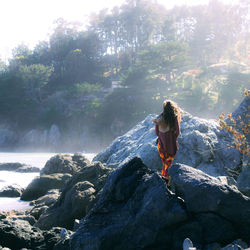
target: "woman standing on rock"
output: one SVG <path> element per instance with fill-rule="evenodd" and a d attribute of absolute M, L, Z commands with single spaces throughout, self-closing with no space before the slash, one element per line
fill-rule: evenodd
<path fill-rule="evenodd" d="M 168 180 L 168 187 L 170 184 L 170 177 L 168 174 L 168 169 L 171 165 L 176 154 L 178 150 L 178 145 L 177 138 L 180 132 L 180 111 L 176 103 L 166 99 L 163 103 L 163 111 L 156 119 L 152 119 L 155 124 L 155 132 L 158 137 L 157 142 L 159 154 L 161 158 L 163 165 L 162 172 L 162 176 Z"/>

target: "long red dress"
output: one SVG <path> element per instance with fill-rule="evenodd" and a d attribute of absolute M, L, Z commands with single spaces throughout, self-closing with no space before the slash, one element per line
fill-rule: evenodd
<path fill-rule="evenodd" d="M 167 178 L 169 177 L 168 174 L 168 169 L 171 165 L 178 150 L 178 145 L 177 138 L 180 132 L 179 123 L 177 118 L 176 116 L 175 123 L 175 130 L 170 130 L 166 132 L 162 132 L 159 130 L 159 126 L 157 123 L 155 126 L 155 132 L 158 137 L 158 148 L 159 154 L 161 158 L 163 166 L 162 171 L 162 175 Z"/>

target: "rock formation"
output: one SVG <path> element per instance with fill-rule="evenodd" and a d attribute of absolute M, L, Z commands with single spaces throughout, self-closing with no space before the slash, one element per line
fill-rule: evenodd
<path fill-rule="evenodd" d="M 11 184 L 13 185 L 9 185 L 4 187 L 0 190 L 0 197 L 19 197 L 21 196 L 24 189 L 20 186 L 16 184 Z"/>
<path fill-rule="evenodd" d="M 250 236 L 250 199 L 231 187 L 220 182 L 216 179 L 196 169 L 180 164 L 175 165 L 171 167 L 172 185 L 175 190 L 176 194 L 168 190 L 164 181 L 159 174 L 151 170 L 138 158 L 134 158 L 114 171 L 109 176 L 97 202 L 94 207 L 82 221 L 77 232 L 72 235 L 70 242 L 72 249 L 167 249 L 182 249 L 182 242 L 188 237 L 199 250 L 209 244 L 217 242 L 223 246 L 238 238 L 248 241 Z"/>
<path fill-rule="evenodd" d="M 174 163 L 180 163 L 188 165 L 201 170 L 210 175 L 216 177 L 223 176 L 232 177 L 236 180 L 242 165 L 243 157 L 238 150 L 231 147 L 233 142 L 231 134 L 219 129 L 218 121 L 202 119 L 191 115 L 189 113 L 183 112 L 181 122 L 181 133 L 178 138 L 179 146 L 179 151 L 175 158 Z M 140 157 L 145 164 L 150 168 L 154 170 L 160 170 L 162 166 L 155 141 L 156 141 L 156 136 L 154 130 L 154 125 L 152 120 L 156 115 L 150 115 L 145 119 L 124 135 L 119 137 L 112 142 L 110 146 L 96 156 L 93 160 L 100 161 L 108 166 L 116 168 L 119 165 L 136 156 Z M 235 112 L 234 115 L 245 117 L 247 108 L 249 105 L 249 97 L 246 97 Z M 230 183 L 234 180 L 228 178 Z M 248 184 L 250 180 L 248 176 Z"/>
<path fill-rule="evenodd" d="M 98 193 L 104 185 L 107 177 L 111 170 L 109 168 L 105 167 L 99 162 L 95 162 L 95 163 L 87 165 L 78 172 L 72 178 L 65 186 L 62 190 L 62 193 L 59 198 L 55 203 L 55 204 L 45 211 L 41 216 L 38 221 L 35 225 L 42 229 L 49 229 L 54 226 L 58 226 L 65 227 L 72 230 L 74 224 L 74 220 L 83 218 L 93 206 L 96 199 Z"/>

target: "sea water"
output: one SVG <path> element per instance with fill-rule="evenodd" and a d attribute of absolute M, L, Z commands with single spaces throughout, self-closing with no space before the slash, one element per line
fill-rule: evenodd
<path fill-rule="evenodd" d="M 0 152 L 0 163 L 12 163 L 16 162 L 23 163 L 42 169 L 50 158 L 58 153 L 12 153 Z M 37 176 L 39 176 L 39 173 L 22 173 L 10 171 L 0 171 L 0 189 L 8 185 L 17 184 L 24 188 L 27 187 L 30 182 Z M 29 208 L 29 202 L 20 201 L 20 198 L 5 198 L 0 197 L 0 211 L 20 210 L 24 210 Z M 89 158 L 90 162 L 96 154 L 87 153 L 89 154 L 84 154 L 88 160 Z"/>

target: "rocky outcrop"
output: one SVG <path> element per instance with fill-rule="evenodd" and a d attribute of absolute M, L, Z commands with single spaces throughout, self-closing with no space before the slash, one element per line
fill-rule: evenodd
<path fill-rule="evenodd" d="M 48 133 L 47 142 L 47 143 L 51 148 L 51 149 L 55 148 L 59 146 L 61 141 L 61 133 L 59 127 L 57 125 L 53 124 L 50 129 Z"/>
<path fill-rule="evenodd" d="M 29 203 L 31 204 L 29 205 L 33 206 L 31 210 L 30 209 L 29 214 L 33 216 L 38 220 L 42 213 L 46 212 L 44 211 L 46 210 L 56 202 L 60 196 L 61 192 L 60 193 L 59 189 L 52 189 L 47 192 L 46 195 L 43 196 Z"/>
<path fill-rule="evenodd" d="M 197 219 L 200 223 L 208 226 L 206 233 L 210 236 L 208 238 L 211 242 L 213 237 L 217 237 L 213 241 L 217 241 L 220 239 L 225 238 L 227 234 L 231 235 L 231 239 L 233 234 L 237 235 L 238 234 L 246 239 L 250 237 L 250 198 L 246 197 L 237 189 L 221 183 L 218 179 L 211 177 L 203 172 L 181 164 L 177 164 L 170 167 L 169 172 L 174 190 L 177 195 L 184 199 L 188 212 L 195 214 Z M 208 228 L 213 228 L 214 233 Z M 227 229 L 222 227 L 227 225 Z"/>
<path fill-rule="evenodd" d="M 49 130 L 32 129 L 24 134 L 19 138 L 18 143 L 17 142 L 18 147 L 28 149 L 34 147 L 37 149 L 43 149 L 47 148 L 50 150 L 54 150 L 58 148 L 60 148 L 62 137 L 59 127 L 57 125 L 53 124 L 50 128 Z"/>
<path fill-rule="evenodd" d="M 236 128 L 239 132 L 244 134 L 249 145 L 250 138 L 250 134 L 248 133 L 243 133 L 244 130 L 242 125 L 245 124 L 245 125 L 250 124 L 249 110 L 250 104 L 250 96 L 246 96 L 239 107 L 232 113 L 232 117 L 236 122 Z M 250 159 L 249 155 L 243 155 L 242 160 L 242 170 L 239 175 L 237 179 L 237 186 L 241 192 L 250 197 L 250 169 L 249 167 Z M 227 124 L 231 125 L 232 123 L 228 117 L 226 120 Z"/>
<path fill-rule="evenodd" d="M 20 186 L 16 184 L 13 184 L 2 188 L 0 191 L 0 197 L 19 197 L 21 196 L 24 189 Z"/>
<path fill-rule="evenodd" d="M 107 177 L 111 170 L 109 168 L 105 167 L 99 162 L 95 162 L 95 163 L 87 165 L 78 172 L 72 178 L 65 186 L 59 198 L 54 205 L 46 210 L 40 217 L 38 221 L 35 225 L 42 229 L 49 229 L 54 226 L 59 226 L 67 228 L 72 229 L 74 224 L 74 220 L 83 218 L 92 207 L 96 199 L 96 196 L 103 186 Z"/>
<path fill-rule="evenodd" d="M 180 164 L 171 166 L 172 185 L 175 190 L 176 194 L 168 190 L 164 181 L 159 174 L 151 170 L 138 158 L 134 158 L 117 169 L 110 174 L 95 206 L 81 222 L 80 226 L 76 233 L 71 237 L 70 242 L 72 249 L 178 249 L 182 249 L 182 243 L 188 237 L 199 250 L 211 243 L 218 242 L 222 247 L 238 238 L 248 241 L 250 234 L 250 199 L 243 195 L 239 191 L 196 169 Z"/>
<path fill-rule="evenodd" d="M 15 163 L 0 163 L 0 171 L 11 171 L 27 173 L 30 172 L 40 172 L 40 169 L 38 167 L 34 167 L 26 164 L 21 163 L 17 163 L 17 162 Z"/>
<path fill-rule="evenodd" d="M 38 228 L 31 226 L 28 221 L 22 220 L 20 219 L 16 220 L 10 219 L 4 219 L 0 220 L 0 245 L 10 248 L 11 250 L 30 249 L 35 249 L 44 250 L 53 249 L 54 246 L 61 241 L 61 236 L 60 236 L 62 229 L 57 227 L 52 229 L 48 231 L 43 231 Z M 72 232 L 68 231 L 69 236 Z"/>
<path fill-rule="evenodd" d="M 45 175 L 41 175 L 40 177 L 36 177 L 27 187 L 24 191 L 21 197 L 21 200 L 30 201 L 38 198 L 46 194 L 49 190 L 54 189 L 60 189 L 65 186 L 67 182 L 71 177 L 71 175 L 66 173 L 67 174 L 56 173 L 55 174 Z"/>
<path fill-rule="evenodd" d="M 250 169 L 249 164 L 243 164 L 241 173 L 239 175 L 237 181 L 237 186 L 240 191 L 246 195 L 250 197 Z M 247 162 L 249 162 L 248 160 Z"/>
<path fill-rule="evenodd" d="M 68 173 L 72 175 L 88 164 L 90 163 L 86 157 L 82 154 L 77 154 L 77 153 L 73 155 L 74 156 L 67 154 L 60 154 L 56 155 L 46 162 L 46 163 L 40 174 L 44 174 L 63 173 Z"/>
<path fill-rule="evenodd" d="M 181 133 L 178 139 L 179 145 L 179 151 L 176 156 L 174 162 L 188 165 L 201 170 L 210 175 L 215 177 L 222 176 L 233 176 L 236 180 L 241 164 L 242 166 L 242 156 L 239 151 L 230 147 L 233 141 L 231 135 L 227 132 L 219 130 L 219 126 L 216 120 L 208 120 L 195 117 L 185 112 L 182 113 L 181 128 Z M 137 125 L 124 135 L 119 137 L 112 142 L 110 146 L 96 156 L 94 160 L 100 161 L 110 166 L 116 167 L 135 156 L 139 156 L 148 167 L 155 170 L 160 170 L 162 165 L 159 157 L 157 148 L 155 143 L 156 137 L 154 130 L 154 125 L 152 120 L 156 115 L 149 115 L 146 119 Z M 245 117 L 249 104 L 249 99 L 247 96 L 233 114 L 235 117 L 241 115 Z"/>
<path fill-rule="evenodd" d="M 182 117 L 181 128 L 181 134 L 178 139 L 180 149 L 175 158 L 175 163 L 181 163 L 193 166 L 213 176 L 228 175 L 228 169 L 235 169 L 241 163 L 241 155 L 237 150 L 227 147 L 231 142 L 228 134 L 221 133 L 219 129 L 216 121 L 202 119 L 194 117 L 187 113 L 184 113 Z M 155 116 L 150 114 L 148 117 L 123 136 L 117 138 L 113 142 L 107 149 L 97 155 L 94 159 L 102 162 L 110 166 L 116 167 L 123 162 L 136 156 L 139 156 L 148 167 L 155 170 L 160 170 L 162 166 L 155 141 L 156 141 L 156 137 L 152 120 Z"/>

